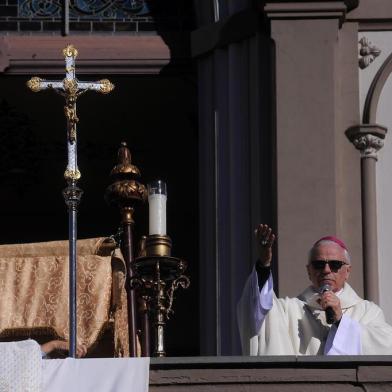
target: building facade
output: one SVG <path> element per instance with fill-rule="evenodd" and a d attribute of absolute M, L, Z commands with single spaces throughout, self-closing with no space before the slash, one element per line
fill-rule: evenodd
<path fill-rule="evenodd" d="M 66 217 L 61 197 L 64 124 L 61 101 L 45 93 L 37 96 L 25 90 L 24 83 L 33 75 L 50 78 L 64 75 L 62 48 L 71 42 L 78 48 L 77 73 L 81 78 L 109 77 L 117 85 L 111 97 L 87 96 L 80 99 L 80 156 L 85 194 L 80 210 L 81 236 L 111 235 L 116 229 L 117 213 L 106 209 L 102 197 L 117 148 L 122 140 L 128 141 L 136 165 L 140 168 L 145 182 L 161 176 L 169 183 L 169 233 L 173 239 L 175 252 L 188 260 L 192 284 L 190 291 L 179 294 L 175 317 L 168 324 L 170 352 L 179 355 L 232 355 L 240 353 L 236 319 L 236 303 L 256 257 L 253 230 L 260 221 L 271 225 L 279 237 L 274 250 L 274 276 L 279 296 L 296 295 L 308 284 L 305 267 L 308 249 L 321 235 L 337 235 L 347 243 L 353 262 L 352 284 L 359 294 L 380 303 L 392 322 L 392 305 L 389 284 L 389 229 L 392 224 L 389 202 L 391 194 L 389 124 L 390 69 L 392 10 L 389 0 L 293 1 L 215 0 L 199 2 L 109 1 L 78 1 L 54 2 L 6 0 L 0 3 L 0 55 L 3 156 L 1 167 L 3 186 L 1 217 L 7 228 L 1 242 L 24 242 L 66 238 Z M 140 207 L 136 228 L 137 236 L 147 231 L 145 207 Z"/>

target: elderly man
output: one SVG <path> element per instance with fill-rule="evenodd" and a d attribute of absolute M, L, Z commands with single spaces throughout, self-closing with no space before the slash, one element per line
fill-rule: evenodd
<path fill-rule="evenodd" d="M 273 291 L 273 284 L 271 272 L 272 248 L 275 236 L 267 225 L 260 225 L 256 231 L 259 258 L 246 284 L 238 306 L 238 319 L 243 355 L 349 355 L 392 354 L 392 327 L 385 322 L 382 310 L 376 305 L 359 297 L 347 282 L 352 267 L 349 254 L 344 243 L 335 237 L 324 237 L 317 241 L 310 250 L 308 263 L 306 267 L 311 284 L 302 294 L 295 298 L 277 298 Z"/>

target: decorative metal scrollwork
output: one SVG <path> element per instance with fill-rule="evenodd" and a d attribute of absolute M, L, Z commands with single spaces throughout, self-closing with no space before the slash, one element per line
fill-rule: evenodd
<path fill-rule="evenodd" d="M 144 279 L 137 277 L 132 277 L 129 283 L 131 288 L 134 289 L 139 290 L 145 287 L 145 283 Z"/>
<path fill-rule="evenodd" d="M 107 18 L 116 19 L 120 19 L 135 15 L 144 15 L 150 12 L 145 0 L 125 0 L 121 1 L 115 0 L 69 0 L 69 12 L 70 18 L 87 19 Z M 19 0 L 19 9 L 18 16 L 33 18 L 61 17 L 62 11 L 62 2 L 58 0 Z"/>
<path fill-rule="evenodd" d="M 165 281 L 161 279 L 158 271 L 156 276 L 156 280 L 146 279 L 140 279 L 134 278 L 130 281 L 133 288 L 138 288 L 146 299 L 149 310 L 156 314 L 160 313 L 162 321 L 165 319 L 168 320 L 171 313 L 174 313 L 172 309 L 174 298 L 174 292 L 180 287 L 186 290 L 190 285 L 190 280 L 187 276 L 183 275 L 180 276 L 171 282 L 170 286 L 167 288 L 170 281 Z M 157 265 L 157 270 L 159 270 L 159 262 Z"/>
<path fill-rule="evenodd" d="M 166 311 L 166 318 L 169 319 L 169 315 L 173 312 L 172 310 L 172 306 L 174 298 L 174 292 L 177 288 L 181 287 L 184 289 L 188 288 L 190 285 L 190 281 L 188 277 L 184 275 L 181 275 L 181 276 L 173 281 L 169 289 L 167 290 L 168 304 Z"/>
<path fill-rule="evenodd" d="M 45 18 L 48 17 L 61 17 L 62 7 L 60 0 L 18 0 L 18 16 L 21 17 Z"/>
<path fill-rule="evenodd" d="M 184 273 L 188 264 L 183 260 L 168 256 L 140 256 L 133 263 L 135 276 L 130 279 L 130 284 L 131 288 L 137 290 L 139 297 L 143 299 L 153 327 L 155 338 L 153 356 L 165 356 L 164 331 L 166 322 L 173 313 L 174 292 L 180 287 L 186 290 L 190 285 L 190 280 Z M 160 239 L 168 236 L 156 236 Z"/>

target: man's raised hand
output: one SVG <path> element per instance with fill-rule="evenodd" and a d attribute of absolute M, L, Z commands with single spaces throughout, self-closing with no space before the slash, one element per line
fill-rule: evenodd
<path fill-rule="evenodd" d="M 276 236 L 272 233 L 272 229 L 268 225 L 264 224 L 260 224 L 255 231 L 255 235 L 256 237 L 258 254 L 261 265 L 266 267 L 270 265 L 272 260 L 272 246 L 275 240 Z"/>

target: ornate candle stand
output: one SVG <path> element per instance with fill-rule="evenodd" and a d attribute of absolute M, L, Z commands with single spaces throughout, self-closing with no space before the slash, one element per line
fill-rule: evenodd
<path fill-rule="evenodd" d="M 133 216 L 134 206 L 135 202 L 142 201 L 146 199 L 147 194 L 145 186 L 136 180 L 140 175 L 139 169 L 131 163 L 131 154 L 125 142 L 122 142 L 118 154 L 118 163 L 112 170 L 110 174 L 114 181 L 106 190 L 105 195 L 105 200 L 110 204 L 119 207 L 121 216 L 121 227 L 122 231 L 121 242 L 121 249 L 126 263 L 127 269 L 126 287 L 128 300 L 128 317 L 129 339 L 129 355 L 133 357 L 137 356 L 137 341 L 136 337 L 137 327 L 136 300 L 135 290 L 131 288 L 130 282 L 134 276 L 133 257 L 134 259 L 133 244 L 133 227 L 134 223 Z"/>
<path fill-rule="evenodd" d="M 186 269 L 187 265 L 185 261 L 171 256 L 171 252 L 172 240 L 166 235 L 151 235 L 142 239 L 139 257 L 135 259 L 134 263 L 135 275 L 131 280 L 132 287 L 137 289 L 144 299 L 146 304 L 146 312 L 148 312 L 154 328 L 154 338 L 155 338 L 153 355 L 160 357 L 165 356 L 164 332 L 166 321 L 173 312 L 172 308 L 175 290 L 179 287 L 188 288 L 190 284 L 190 280 L 184 273 Z"/>

